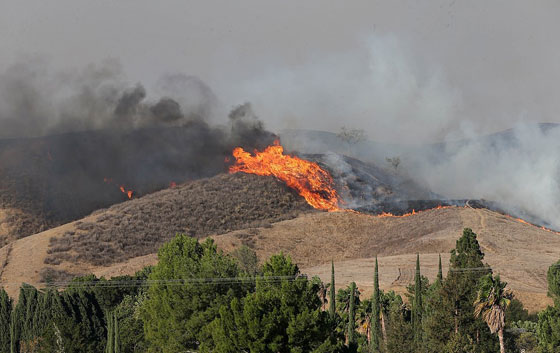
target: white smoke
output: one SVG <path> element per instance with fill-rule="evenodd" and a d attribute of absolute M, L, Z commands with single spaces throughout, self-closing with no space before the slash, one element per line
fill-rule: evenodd
<path fill-rule="evenodd" d="M 294 69 L 278 69 L 237 86 L 235 93 L 253 102 L 256 109 L 271 127 L 306 129 L 336 132 L 343 126 L 364 130 L 372 141 L 389 141 L 393 144 L 361 143 L 349 149 L 337 144 L 308 140 L 309 134 L 291 134 L 287 147 L 311 153 L 327 149 L 383 164 L 385 157 L 401 156 L 402 162 L 399 171 L 438 194 L 451 199 L 484 199 L 498 202 L 506 209 L 517 215 L 534 215 L 560 230 L 560 129 L 553 126 L 543 128 L 534 122 L 541 120 L 537 113 L 531 114 L 531 107 L 512 115 L 511 106 L 503 106 L 501 114 L 493 115 L 501 107 L 493 107 L 485 118 L 503 120 L 504 116 L 510 114 L 508 121 L 516 127 L 505 133 L 485 137 L 489 132 L 482 116 L 468 116 L 477 110 L 466 107 L 461 87 L 450 83 L 441 67 L 425 65 L 394 36 L 377 36 L 352 52 L 315 57 L 314 61 Z M 433 145 L 437 140 L 446 142 Z"/>

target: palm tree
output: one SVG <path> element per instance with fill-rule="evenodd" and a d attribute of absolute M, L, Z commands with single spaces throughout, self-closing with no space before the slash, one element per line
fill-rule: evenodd
<path fill-rule="evenodd" d="M 322 310 L 324 311 L 328 302 L 327 298 L 328 292 L 328 290 L 330 286 L 330 284 L 326 284 L 321 281 L 320 281 L 318 285 L 318 294 L 321 300 L 322 306 Z"/>
<path fill-rule="evenodd" d="M 499 275 L 493 278 L 492 273 L 480 278 L 478 295 L 474 305 L 474 311 L 475 317 L 482 316 L 483 320 L 487 323 L 491 333 L 497 333 L 499 338 L 500 348 L 500 353 L 505 353 L 504 341 L 503 336 L 505 325 L 505 311 L 511 302 L 513 295 L 510 291 L 505 289 L 507 283 L 500 281 Z"/>
<path fill-rule="evenodd" d="M 370 318 L 371 314 L 371 309 L 372 307 L 370 299 L 366 299 L 361 301 L 357 308 L 356 317 L 359 327 L 364 331 L 368 341 L 370 340 L 370 334 L 371 322 Z"/>

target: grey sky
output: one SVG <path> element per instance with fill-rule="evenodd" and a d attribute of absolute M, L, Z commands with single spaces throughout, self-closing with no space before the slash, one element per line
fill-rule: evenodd
<path fill-rule="evenodd" d="M 364 128 L 372 138 L 384 140 L 435 139 L 507 128 L 520 121 L 559 122 L 560 47 L 557 43 L 560 32 L 560 1 L 418 1 L 246 0 L 154 1 L 134 0 L 106 1 L 21 1 L 3 0 L 0 5 L 0 71 L 25 56 L 38 55 L 45 58 L 54 70 L 76 69 L 111 58 L 119 59 L 132 85 L 141 80 L 150 89 L 162 74 L 180 72 L 197 76 L 209 84 L 226 108 L 244 101 L 253 101 L 257 112 L 271 128 L 297 127 L 336 130 L 343 125 L 353 128 Z"/>

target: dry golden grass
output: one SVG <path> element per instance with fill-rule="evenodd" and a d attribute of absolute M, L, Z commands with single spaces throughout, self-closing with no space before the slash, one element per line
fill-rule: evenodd
<path fill-rule="evenodd" d="M 303 199 L 273 178 L 238 173 L 233 175 L 225 174 L 192 182 L 126 202 L 96 212 L 94 221 L 84 220 L 76 223 L 74 228 L 52 238 L 45 263 L 51 265 L 58 265 L 63 262 L 86 262 L 97 266 L 108 265 L 156 252 L 159 247 L 178 233 L 184 233 L 198 238 L 214 234 L 226 233 L 233 230 L 269 226 L 270 223 L 297 217 L 302 212 L 307 212 L 312 210 Z"/>
<path fill-rule="evenodd" d="M 560 258 L 560 235 L 518 222 L 506 216 L 485 209 L 450 208 L 422 212 L 413 216 L 401 218 L 382 218 L 348 212 L 306 214 L 296 219 L 277 223 L 268 229 L 261 228 L 253 239 L 254 248 L 261 259 L 281 251 L 291 255 L 306 274 L 319 276 L 325 281 L 330 281 L 330 260 L 334 259 L 338 285 L 343 287 L 354 280 L 365 294 L 371 293 L 375 255 L 379 255 L 381 288 L 402 291 L 413 280 L 416 252 L 420 254 L 423 273 L 433 280 L 437 274 L 438 254 L 442 254 L 445 275 L 447 269 L 449 253 L 465 227 L 472 228 L 477 234 L 487 263 L 508 282 L 510 287 L 530 310 L 541 309 L 551 302 L 547 296 L 546 272 L 549 266 Z M 228 251 L 240 245 L 239 231 L 213 237 L 220 247 Z"/>
<path fill-rule="evenodd" d="M 44 267 L 56 269 L 61 275 L 91 273 L 108 277 L 125 274 L 132 274 L 143 267 L 157 263 L 156 250 L 158 245 L 174 235 L 173 222 L 165 223 L 169 213 L 179 212 L 194 224 L 198 224 L 199 236 L 208 235 L 214 238 L 220 248 L 229 252 L 242 244 L 251 245 L 261 260 L 281 251 L 292 256 L 304 273 L 320 276 L 324 281 L 330 281 L 330 260 L 335 260 L 337 281 L 339 288 L 354 280 L 365 295 L 371 293 L 374 257 L 379 255 L 381 288 L 401 291 L 412 281 L 416 253 L 420 253 L 422 272 L 432 280 L 436 275 L 438 253 L 442 254 L 444 269 L 446 274 L 450 251 L 466 226 L 477 233 L 487 263 L 508 282 L 510 287 L 530 310 L 539 310 L 551 302 L 546 296 L 546 269 L 560 257 L 560 235 L 518 222 L 511 218 L 485 209 L 453 208 L 426 211 L 409 217 L 399 218 L 383 218 L 350 212 L 304 212 L 308 209 L 301 199 L 292 194 L 285 194 L 285 187 L 270 179 L 239 174 L 231 176 L 223 175 L 190 188 L 186 185 L 157 193 L 98 212 L 77 222 L 71 223 L 13 242 L 8 256 L 8 247 L 0 248 L 0 264 L 7 263 L 0 271 L 2 283 L 6 284 L 10 294 L 15 295 L 21 282 L 39 285 Z M 160 229 L 170 229 L 169 234 L 160 233 L 156 241 L 139 244 L 138 256 L 122 255 L 107 260 L 104 253 L 98 254 L 94 243 L 89 256 L 99 256 L 100 261 L 90 261 L 88 257 L 82 257 L 72 246 L 79 245 L 86 251 L 85 243 L 70 243 L 70 250 L 57 253 L 71 255 L 58 265 L 44 265 L 50 245 L 64 246 L 68 233 L 87 234 L 79 229 L 92 223 L 92 229 L 104 229 L 106 233 L 98 235 L 109 239 L 119 234 L 131 234 L 128 245 L 132 246 L 150 231 L 155 233 Z M 147 220 L 142 228 L 120 228 L 116 234 L 110 227 L 95 228 L 115 215 L 135 220 L 138 214 Z M 212 213 L 211 222 L 200 222 L 200 213 L 191 213 L 197 209 Z M 297 218 L 282 220 L 290 210 L 302 212 Z M 217 186 L 227 181 L 231 187 L 225 194 Z M 258 198 L 243 195 L 259 194 L 264 189 L 267 196 Z M 220 214 L 228 217 L 225 225 L 221 227 Z M 182 207 L 182 212 L 175 210 L 172 205 Z M 129 222 L 130 227 L 138 227 L 135 222 Z M 214 200 L 205 206 L 203 200 Z M 212 180 L 221 181 L 214 185 Z M 149 225 L 153 221 L 159 225 Z"/>

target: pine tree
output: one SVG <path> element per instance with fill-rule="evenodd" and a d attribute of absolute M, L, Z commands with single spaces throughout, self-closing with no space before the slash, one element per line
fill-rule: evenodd
<path fill-rule="evenodd" d="M 378 275 L 378 261 L 376 255 L 375 261 L 374 284 L 374 288 L 372 304 L 371 323 L 371 328 L 370 332 L 371 336 L 370 343 L 370 353 L 378 352 L 379 348 L 379 336 L 380 326 L 379 328 L 380 304 L 379 282 Z"/>
<path fill-rule="evenodd" d="M 417 254 L 416 264 L 415 279 L 414 300 L 413 304 L 412 313 L 414 336 L 414 343 L 418 349 L 422 341 L 422 287 L 420 269 L 420 265 L 419 254 Z"/>
<path fill-rule="evenodd" d="M 13 302 L 4 289 L 0 287 L 0 352 L 10 352 L 10 339 L 11 319 Z"/>
<path fill-rule="evenodd" d="M 454 334 L 460 333 L 469 336 L 481 351 L 490 351 L 497 350 L 499 346 L 497 338 L 491 334 L 486 324 L 482 319 L 474 317 L 473 306 L 477 296 L 477 288 L 480 278 L 491 272 L 491 268 L 483 263 L 484 254 L 481 250 L 475 233 L 470 228 L 464 228 L 462 236 L 456 241 L 456 248 L 452 250 L 448 275 L 444 282 L 443 289 L 443 306 L 452 313 L 452 321 L 448 323 L 450 331 L 438 333 L 442 337 L 449 337 Z"/>
<path fill-rule="evenodd" d="M 355 282 L 352 282 L 350 288 L 350 301 L 349 305 L 348 326 L 348 345 L 351 349 L 355 347 L 355 296 L 356 286 Z"/>
<path fill-rule="evenodd" d="M 331 261 L 331 282 L 330 287 L 329 310 L 329 314 L 331 319 L 334 320 L 336 311 L 336 302 L 335 295 L 336 297 L 335 284 L 335 280 L 334 263 L 335 262 Z"/>

